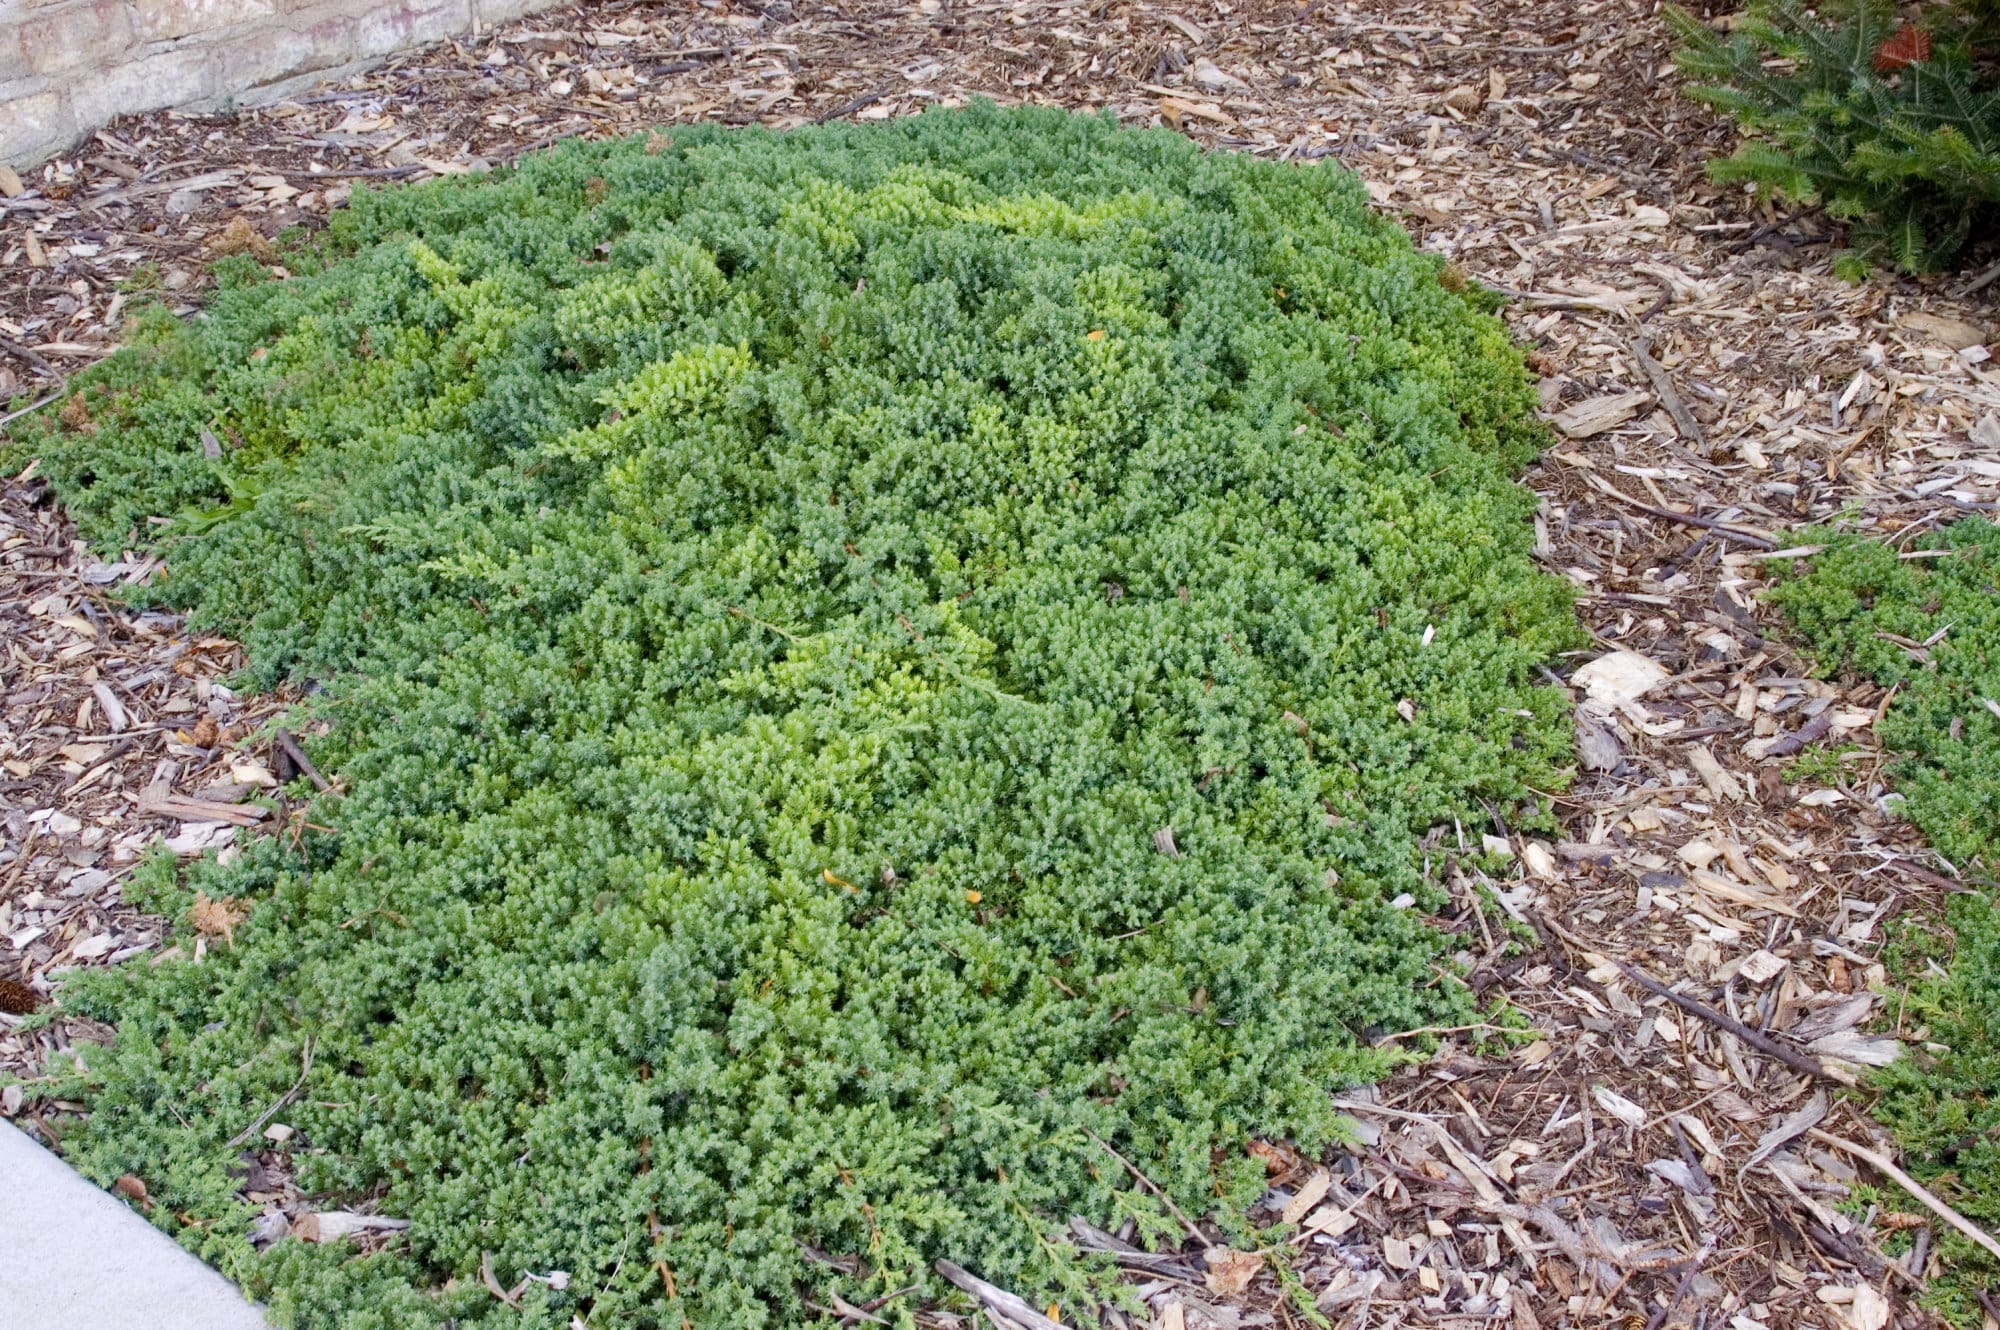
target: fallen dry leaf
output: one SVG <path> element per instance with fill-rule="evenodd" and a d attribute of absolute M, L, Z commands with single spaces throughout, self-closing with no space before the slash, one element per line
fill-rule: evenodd
<path fill-rule="evenodd" d="M 198 891 L 190 912 L 190 919 L 199 934 L 209 937 L 221 937 L 233 948 L 233 930 L 248 917 L 250 910 L 249 904 L 235 898 L 211 899 L 203 891 Z"/>
<path fill-rule="evenodd" d="M 1903 315 L 1898 321 L 1900 326 L 1934 340 L 1954 350 L 1961 350 L 1984 343 L 1986 339 L 1985 331 L 1977 325 L 1962 319 L 1922 312 L 1911 312 Z"/>
<path fill-rule="evenodd" d="M 1261 1253 L 1243 1252 L 1227 1246 L 1214 1246 L 1203 1253 L 1206 1266 L 1205 1283 L 1208 1289 L 1219 1296 L 1229 1297 L 1241 1294 L 1266 1261 Z"/>
<path fill-rule="evenodd" d="M 1469 114 L 1479 109 L 1485 99 L 1480 90 L 1470 85 L 1459 85 L 1447 91 L 1442 100 L 1446 106 L 1463 114 Z"/>
<path fill-rule="evenodd" d="M 221 233 L 210 242 L 210 249 L 216 254 L 225 256 L 246 253 L 265 263 L 276 262 L 277 252 L 269 239 L 256 230 L 247 218 L 239 215 L 231 220 Z"/>
<path fill-rule="evenodd" d="M 1635 701 L 1669 677 L 1668 671 L 1656 662 L 1634 651 L 1620 650 L 1598 657 L 1577 669 L 1571 677 L 1571 685 L 1583 688 L 1591 699 L 1613 707 Z"/>
<path fill-rule="evenodd" d="M 1268 1142 L 1260 1139 L 1253 1139 L 1246 1145 L 1246 1152 L 1264 1164 L 1267 1174 L 1277 1176 L 1295 1171 L 1303 1162 L 1297 1151 L 1281 1144 Z"/>

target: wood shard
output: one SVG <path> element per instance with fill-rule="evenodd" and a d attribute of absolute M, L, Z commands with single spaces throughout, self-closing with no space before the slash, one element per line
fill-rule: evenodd
<path fill-rule="evenodd" d="M 1654 401 L 1652 395 L 1642 390 L 1592 398 L 1557 413 L 1553 418 L 1554 425 L 1566 436 L 1577 439 L 1592 437 L 1629 422 Z"/>

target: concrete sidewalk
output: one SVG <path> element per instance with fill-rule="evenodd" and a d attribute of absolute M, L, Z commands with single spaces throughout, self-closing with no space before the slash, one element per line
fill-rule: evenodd
<path fill-rule="evenodd" d="M 11 1125 L 0 1121 L 0 1326 L 8 1330 L 269 1330 L 262 1314 L 232 1284 L 174 1243 L 112 1195 L 97 1188 Z"/>

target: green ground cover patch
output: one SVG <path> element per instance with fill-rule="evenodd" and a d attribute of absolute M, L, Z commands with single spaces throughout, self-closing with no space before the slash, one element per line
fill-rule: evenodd
<path fill-rule="evenodd" d="M 1992 1231 L 2000 1226 L 2000 991 L 2000 914 L 1989 886 L 2000 855 L 2000 652 L 2000 528 L 1976 517 L 1913 539 L 1904 550 L 1847 535 L 1828 535 L 1829 549 L 1772 593 L 1830 670 L 1852 670 L 1901 687 L 1881 722 L 1881 742 L 1904 755 L 1892 771 L 1905 813 L 1980 891 L 1951 898 L 1946 929 L 1913 927 L 1892 954 L 1897 979 L 1911 987 L 1902 1009 L 1905 1026 L 1924 1030 L 1911 1055 L 1879 1075 L 1881 1119 L 1895 1130 L 1912 1171 L 1959 1209 Z M 1957 1324 L 1977 1326 L 1984 1315 L 1975 1297 L 2000 1273 L 1976 1246 L 1941 1227 L 1940 1256 L 1946 1275 L 1932 1287 L 1937 1303 Z"/>
<path fill-rule="evenodd" d="M 1381 1032 L 1466 1020 L 1470 1001 L 1406 894 L 1430 901 L 1422 834 L 1495 808 L 1532 825 L 1569 755 L 1563 697 L 1535 669 L 1576 637 L 1566 589 L 1531 564 L 1531 496 L 1513 480 L 1537 443 L 1528 378 L 1502 327 L 1330 166 L 1265 163 L 1091 118 L 993 107 L 782 135 L 711 128 L 560 148 L 507 173 L 362 194 L 282 282 L 244 267 L 196 321 L 159 321 L 26 442 L 95 539 L 162 538 L 171 559 L 163 594 L 246 641 L 258 680 L 318 679 L 316 760 L 345 790 L 316 802 L 303 840 L 261 838 L 229 865 L 153 866 L 135 890 L 184 921 L 196 890 L 250 903 L 232 946 L 71 982 L 70 1001 L 118 1023 L 76 1088 L 91 1110 L 65 1146 L 96 1177 L 145 1177 L 159 1218 L 302 1325 L 800 1325 L 830 1288 L 859 1303 L 951 1257 L 1034 1296 L 1075 1297 L 1090 1272 L 1053 1236 L 1070 1217 L 1164 1219 L 1100 1142 L 1117 1147 L 1188 1208 L 1239 1223 L 1263 1176 L 1241 1147 L 1254 1133 L 1320 1148 L 1340 1131 L 1327 1090 L 1382 1073 Z M 287 1240 L 253 1253 L 233 1138 L 295 1083 L 285 1153 L 309 1189 L 415 1223 L 380 1255 Z M 510 1311 L 481 1286 L 483 1258 L 503 1283 L 562 1269 Z"/>

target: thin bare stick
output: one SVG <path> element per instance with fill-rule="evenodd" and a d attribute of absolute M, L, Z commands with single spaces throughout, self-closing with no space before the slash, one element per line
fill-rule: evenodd
<path fill-rule="evenodd" d="M 1632 498 L 1601 478 L 1591 477 L 1601 491 L 1634 509 L 1660 519 L 1714 532 L 1728 539 L 1755 549 L 1773 551 L 1780 548 L 1776 542 L 1765 536 L 1740 529 L 1712 519 L 1653 506 Z"/>
<path fill-rule="evenodd" d="M 823 124 L 842 119 L 855 112 L 866 108 L 880 101 L 886 94 L 886 90 L 878 90 L 855 98 L 848 102 L 826 111 L 815 117 L 813 124 Z"/>
<path fill-rule="evenodd" d="M 1878 1152 L 1818 1128 L 1811 1128 L 1809 1134 L 1822 1142 L 1841 1149 L 1866 1163 L 1894 1181 L 1908 1193 L 1994 1257 L 2000 1260 L 2000 1242 L 1957 1212 L 1918 1182 L 1887 1157 Z"/>
<path fill-rule="evenodd" d="M 2000 280 L 2000 263 L 1995 263 L 1956 289 L 1952 293 L 1955 298 L 1963 299 Z"/>
<path fill-rule="evenodd" d="M 1644 1330 L 1661 1330 L 1685 1298 L 1710 1250 L 1710 1244 L 1705 1242 L 1689 1261 L 1669 1301 L 1658 1308 L 1645 1325 Z"/>
<path fill-rule="evenodd" d="M 330 791 L 332 787 L 330 783 L 312 762 L 294 736 L 287 729 L 281 728 L 276 731 L 275 742 L 295 767 L 309 779 L 322 793 Z"/>
<path fill-rule="evenodd" d="M 1705 436 L 1698 422 L 1679 394 L 1667 370 L 1652 355 L 1652 340 L 1647 337 L 1631 337 L 1629 344 L 1635 360 L 1650 383 L 1683 439 L 1698 446 L 1706 447 Z"/>
<path fill-rule="evenodd" d="M 1061 1323 L 1050 1319 L 1017 1295 L 979 1278 L 952 1262 L 940 1258 L 933 1264 L 936 1271 L 954 1285 L 977 1298 L 991 1313 L 1032 1330 L 1065 1330 Z"/>
<path fill-rule="evenodd" d="M 0 350 L 22 360 L 57 381 L 55 388 L 26 407 L 0 415 L 0 427 L 16 419 L 39 410 L 62 396 L 68 389 L 68 377 L 58 368 L 32 349 L 0 336 Z"/>
<path fill-rule="evenodd" d="M 1086 1127 L 1081 1130 L 1127 1169 L 1142 1186 L 1162 1201 L 1163 1205 L 1181 1222 L 1191 1238 L 1205 1246 L 1209 1245 L 1210 1240 L 1158 1185 L 1151 1180 L 1145 1173 L 1103 1139 Z"/>
<path fill-rule="evenodd" d="M 0 885 L 0 899 L 9 896 L 26 871 L 32 852 L 35 848 L 41 832 L 40 824 L 30 822 L 28 833 L 24 839 L 16 859 L 5 883 Z"/>
<path fill-rule="evenodd" d="M 226 1144 L 225 1148 L 234 1148 L 245 1143 L 273 1117 L 295 1098 L 304 1084 L 310 1071 L 313 1055 L 312 1037 L 308 1035 L 304 1042 L 301 1073 L 291 1088 L 276 1100 L 246 1128 Z"/>
<path fill-rule="evenodd" d="M 525 1288 L 525 1282 L 511 1291 L 504 1289 L 495 1275 L 492 1254 L 488 1251 L 482 1251 L 480 1270 L 482 1281 L 487 1289 L 497 1298 L 511 1308 L 518 1308 L 520 1304 L 520 1297 Z"/>
<path fill-rule="evenodd" d="M 1616 961 L 1619 970 L 1640 986 L 1724 1030 L 1802 1074 L 1843 1084 L 1851 1083 L 1830 1071 L 1814 1058 L 1784 1045 L 1728 1015 L 1674 990 L 1653 977 L 1622 961 Z"/>

